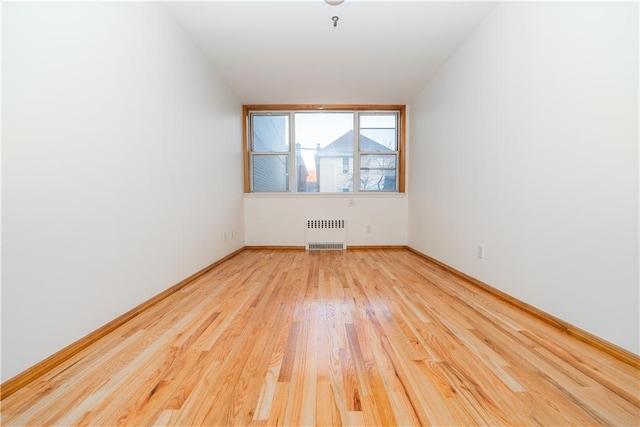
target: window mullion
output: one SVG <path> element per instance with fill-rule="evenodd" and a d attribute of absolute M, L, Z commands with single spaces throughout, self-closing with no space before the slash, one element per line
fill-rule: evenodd
<path fill-rule="evenodd" d="M 359 123 L 359 111 L 354 111 L 354 121 L 353 128 L 354 126 L 353 157 L 353 193 L 358 193 L 360 190 L 360 165 L 359 142 L 359 136 L 360 132 Z"/>
<path fill-rule="evenodd" d="M 294 112 L 289 112 L 289 159 L 290 157 L 289 166 L 289 192 L 297 193 L 297 164 L 295 140 L 295 125 L 294 120 L 295 116 Z"/>
<path fill-rule="evenodd" d="M 246 148 L 249 152 L 248 159 L 248 165 L 249 169 L 248 173 L 249 179 L 249 186 L 250 192 L 254 192 L 254 170 L 254 157 L 255 155 L 253 149 L 253 139 L 252 135 L 253 131 L 253 122 L 252 124 L 253 117 L 253 113 L 248 113 L 248 119 L 246 124 L 247 128 L 247 135 Z"/>

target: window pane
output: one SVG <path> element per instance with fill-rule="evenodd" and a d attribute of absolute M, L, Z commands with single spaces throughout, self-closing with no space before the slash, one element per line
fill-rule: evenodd
<path fill-rule="evenodd" d="M 295 113 L 294 119 L 295 127 L 296 155 L 296 172 L 297 192 L 353 192 L 353 154 L 354 140 L 353 123 L 354 117 L 353 113 L 333 113 L 329 112 L 321 113 Z"/>
<path fill-rule="evenodd" d="M 360 113 L 360 128 L 396 128 L 396 114 L 383 113 L 377 114 L 372 114 Z"/>
<path fill-rule="evenodd" d="M 252 157 L 253 171 L 253 192 L 275 192 L 288 191 L 289 187 L 288 182 L 288 155 L 255 155 Z"/>
<path fill-rule="evenodd" d="M 363 155 L 360 157 L 361 165 L 360 191 L 395 191 L 397 186 L 396 183 L 396 154 L 390 155 Z"/>
<path fill-rule="evenodd" d="M 379 152 L 390 151 L 396 151 L 396 133 L 395 129 L 361 129 L 360 146 L 360 151 L 375 151 Z"/>
<path fill-rule="evenodd" d="M 362 151 L 397 151 L 397 116 L 394 114 L 360 114 L 360 142 L 359 149 Z"/>
<path fill-rule="evenodd" d="M 252 152 L 287 152 L 289 148 L 289 115 L 252 115 Z"/>

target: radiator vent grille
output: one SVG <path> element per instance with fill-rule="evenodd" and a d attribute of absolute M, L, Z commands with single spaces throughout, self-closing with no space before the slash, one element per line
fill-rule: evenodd
<path fill-rule="evenodd" d="M 344 243 L 308 243 L 307 248 L 309 250 L 342 250 L 346 249 Z"/>
<path fill-rule="evenodd" d="M 325 219 L 321 220 L 306 220 L 306 226 L 305 239 L 306 241 L 305 246 L 307 250 L 345 250 L 347 246 L 346 241 L 346 221 L 343 219 Z"/>
<path fill-rule="evenodd" d="M 307 220 L 307 229 L 345 229 L 345 220 Z"/>

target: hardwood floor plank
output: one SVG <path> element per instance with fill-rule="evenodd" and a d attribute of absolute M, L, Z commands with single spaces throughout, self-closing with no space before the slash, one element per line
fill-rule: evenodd
<path fill-rule="evenodd" d="M 640 370 L 559 330 L 406 249 L 311 252 L 298 250 L 247 249 L 148 309 L 2 401 L 1 422 L 5 426 L 46 425 L 181 425 L 243 425 L 265 426 L 288 425 L 640 425 Z"/>

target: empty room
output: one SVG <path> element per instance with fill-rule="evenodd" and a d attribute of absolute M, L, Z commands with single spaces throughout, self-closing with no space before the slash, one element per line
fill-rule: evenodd
<path fill-rule="evenodd" d="M 241 0 L 185 2 L 1 2 L 1 423 L 7 426 L 311 426 L 640 425 L 639 2 L 477 1 Z"/>

